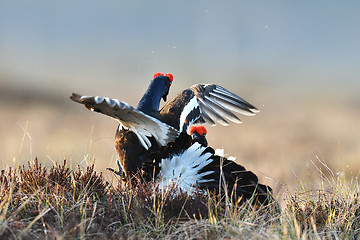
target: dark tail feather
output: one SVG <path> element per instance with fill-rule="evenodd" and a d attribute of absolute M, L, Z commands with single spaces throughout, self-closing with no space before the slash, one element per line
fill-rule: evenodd
<path fill-rule="evenodd" d="M 265 205 L 269 204 L 272 198 L 271 196 L 272 190 L 271 188 L 263 184 L 259 184 L 257 176 L 252 172 L 247 170 L 242 166 L 232 161 L 222 157 L 217 156 L 213 156 L 213 162 L 204 168 L 201 172 L 212 171 L 214 172 L 209 175 L 204 177 L 204 179 L 213 179 L 216 181 L 203 182 L 201 187 L 205 188 L 214 189 L 217 193 L 226 191 L 228 195 L 232 197 L 232 200 L 236 202 L 239 200 L 243 202 L 250 199 L 254 200 L 254 203 L 259 203 Z"/>

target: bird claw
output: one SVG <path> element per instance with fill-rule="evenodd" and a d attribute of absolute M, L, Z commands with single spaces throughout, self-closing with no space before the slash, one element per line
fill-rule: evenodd
<path fill-rule="evenodd" d="M 123 169 L 120 164 L 120 160 L 118 159 L 117 158 L 118 171 L 117 171 L 112 168 L 106 168 L 106 170 L 108 170 L 121 177 L 123 180 L 126 179 L 125 175 L 125 171 L 124 173 Z"/>

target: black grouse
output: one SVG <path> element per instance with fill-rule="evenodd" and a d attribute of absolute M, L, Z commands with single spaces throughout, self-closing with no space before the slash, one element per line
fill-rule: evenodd
<path fill-rule="evenodd" d="M 119 155 L 120 163 L 125 179 L 129 180 L 134 173 L 141 169 L 143 164 L 149 160 L 149 155 L 176 138 L 182 132 L 187 132 L 189 127 L 195 123 L 207 123 L 213 125 L 217 122 L 223 125 L 228 125 L 228 120 L 237 123 L 241 123 L 241 120 L 232 112 L 237 112 L 246 115 L 253 115 L 259 110 L 240 97 L 218 85 L 212 84 L 196 84 L 178 94 L 171 100 L 160 110 L 159 107 L 161 99 L 166 100 L 173 78 L 172 74 L 168 74 L 156 73 L 147 90 L 135 109 L 127 103 L 105 97 L 93 96 L 84 96 L 74 93 L 70 98 L 74 101 L 85 105 L 88 109 L 105 114 L 118 120 L 120 124 L 117 130 L 115 140 L 115 146 Z"/>

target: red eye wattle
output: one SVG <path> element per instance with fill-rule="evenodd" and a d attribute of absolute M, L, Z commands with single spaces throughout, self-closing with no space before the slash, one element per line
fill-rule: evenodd
<path fill-rule="evenodd" d="M 200 135 L 207 134 L 207 131 L 205 127 L 201 125 L 194 125 L 190 127 L 189 132 L 191 136 L 195 131 Z"/>
<path fill-rule="evenodd" d="M 170 80 L 172 84 L 173 81 L 173 75 L 170 73 L 166 73 L 166 75 L 164 76 L 167 76 Z"/>
<path fill-rule="evenodd" d="M 155 73 L 153 77 L 154 79 L 159 76 L 161 76 L 159 75 L 163 76 L 165 75 L 161 72 L 156 72 L 158 73 Z"/>

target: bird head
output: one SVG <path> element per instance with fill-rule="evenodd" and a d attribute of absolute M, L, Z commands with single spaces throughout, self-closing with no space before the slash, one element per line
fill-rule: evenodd
<path fill-rule="evenodd" d="M 169 91 L 169 90 L 173 80 L 173 75 L 170 73 L 164 74 L 160 72 L 156 73 L 155 72 L 153 79 L 150 84 L 147 90 L 140 101 L 137 107 L 137 109 L 142 111 L 147 114 L 152 114 L 159 111 L 159 107 L 161 99 L 162 98 L 165 102 Z"/>
<path fill-rule="evenodd" d="M 199 142 L 201 145 L 206 146 L 207 146 L 207 142 L 206 137 L 207 131 L 205 127 L 201 125 L 194 125 L 190 127 L 188 133 L 189 131 L 189 134 L 192 138 L 195 141 Z"/>
<path fill-rule="evenodd" d="M 162 97 L 164 101 L 165 102 L 166 102 L 168 93 L 169 93 L 169 89 L 173 81 L 173 75 L 170 73 L 163 74 L 162 72 L 158 72 L 154 74 L 153 81 L 162 81 L 165 83 L 162 85 L 163 84 L 159 84 L 159 86 L 164 86 L 166 90 Z"/>

